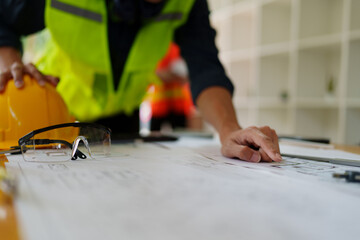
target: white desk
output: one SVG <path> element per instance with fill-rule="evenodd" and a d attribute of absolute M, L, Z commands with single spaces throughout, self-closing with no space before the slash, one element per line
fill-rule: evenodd
<path fill-rule="evenodd" d="M 218 143 L 212 140 L 203 140 L 186 138 L 174 143 L 114 145 L 111 159 L 82 160 L 56 164 L 24 163 L 20 156 L 8 156 L 7 170 L 16 173 L 20 182 L 19 193 L 15 205 L 24 239 L 36 240 L 45 239 L 59 240 L 102 239 L 269 239 L 358 239 L 360 235 L 358 220 L 360 213 L 360 184 L 348 183 L 343 180 L 332 178 L 332 173 L 359 168 L 292 159 L 287 159 L 281 163 L 265 163 L 255 164 L 221 157 Z"/>

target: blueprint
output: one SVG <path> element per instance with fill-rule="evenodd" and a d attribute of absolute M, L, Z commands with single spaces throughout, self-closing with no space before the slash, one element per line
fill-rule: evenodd
<path fill-rule="evenodd" d="M 17 212 L 24 239 L 36 240 L 42 239 L 207 239 L 349 239 L 360 233 L 355 217 L 359 215 L 360 185 L 332 178 L 333 173 L 357 168 L 286 157 L 282 163 L 250 163 L 221 156 L 219 143 L 214 140 L 185 139 L 172 143 L 139 143 L 116 145 L 112 146 L 112 156 L 107 158 L 82 160 L 59 163 L 44 163 L 24 162 L 21 156 L 8 156 L 7 170 L 18 177 L 19 189 L 16 199 Z"/>

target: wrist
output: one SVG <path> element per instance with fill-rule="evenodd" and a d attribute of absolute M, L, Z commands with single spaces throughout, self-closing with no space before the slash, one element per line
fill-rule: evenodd
<path fill-rule="evenodd" d="M 16 62 L 21 63 L 22 63 L 21 55 L 19 51 L 15 48 L 11 47 L 0 47 L 0 72 L 3 72 L 9 70 L 12 64 Z"/>
<path fill-rule="evenodd" d="M 227 122 L 225 122 L 218 131 L 221 143 L 225 142 L 224 141 L 232 132 L 237 131 L 242 129 L 240 125 L 236 122 L 231 123 Z"/>

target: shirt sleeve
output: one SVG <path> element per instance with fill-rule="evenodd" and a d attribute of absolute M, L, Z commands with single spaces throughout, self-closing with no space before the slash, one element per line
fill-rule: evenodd
<path fill-rule="evenodd" d="M 6 46 L 13 47 L 17 49 L 21 50 L 21 47 L 20 36 L 19 36 L 12 31 L 11 30 L 9 26 L 4 22 L 2 18 L 0 18 L 0 47 Z"/>
<path fill-rule="evenodd" d="M 33 33 L 37 32 L 45 28 L 44 18 L 45 0 L 25 0 L 21 1 L 5 0 L 0 0 L 0 46 L 10 46 L 22 50 L 22 46 L 20 40 L 22 36 L 26 36 Z"/>
<path fill-rule="evenodd" d="M 218 57 L 218 51 L 215 42 L 216 31 L 210 26 L 209 15 L 209 9 L 206 0 L 196 0 L 189 15 L 187 22 L 176 30 L 175 35 L 175 41 L 179 46 L 181 50 L 181 54 L 188 66 L 192 97 L 195 103 L 197 98 L 202 91 L 211 86 L 218 86 L 223 87 L 233 94 L 234 88 L 230 80 L 227 76 L 223 67 Z"/>

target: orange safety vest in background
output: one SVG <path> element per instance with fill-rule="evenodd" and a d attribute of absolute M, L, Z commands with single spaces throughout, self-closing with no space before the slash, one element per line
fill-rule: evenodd
<path fill-rule="evenodd" d="M 148 95 L 147 99 L 150 103 L 152 113 L 152 117 L 164 117 L 172 113 L 178 115 L 190 116 L 190 115 L 195 108 L 192 100 L 189 83 L 182 83 L 175 81 L 170 82 L 163 82 L 160 84 L 154 84 L 149 87 Z M 169 49 L 167 54 L 159 63 L 157 69 L 159 71 L 169 68 L 172 63 L 181 59 L 179 47 L 176 44 L 172 43 Z"/>

